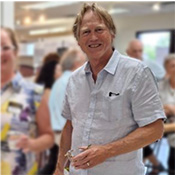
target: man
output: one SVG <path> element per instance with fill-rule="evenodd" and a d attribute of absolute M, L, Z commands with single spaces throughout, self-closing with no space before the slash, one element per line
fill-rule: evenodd
<path fill-rule="evenodd" d="M 69 80 L 66 92 L 64 106 L 62 114 L 68 120 L 62 132 L 60 152 L 56 169 L 54 175 L 63 175 L 63 168 L 66 159 L 64 155 L 70 148 L 75 151 L 80 148 L 80 153 L 71 158 L 70 171 L 70 175 L 143 175 L 145 170 L 142 161 L 142 152 L 141 148 L 161 138 L 163 133 L 163 126 L 162 119 L 165 118 L 155 83 L 151 73 L 140 61 L 128 58 L 124 58 L 118 51 L 113 49 L 113 42 L 116 32 L 115 26 L 111 17 L 104 9 L 93 3 L 93 5 L 85 4 L 77 17 L 73 26 L 73 32 L 81 48 L 86 54 L 89 61 L 83 66 L 73 73 Z"/>
<path fill-rule="evenodd" d="M 144 163 L 147 158 L 152 164 L 153 168 L 152 167 L 152 172 L 149 174 L 153 174 L 155 175 L 159 173 L 159 171 L 163 171 L 164 169 L 163 165 L 158 161 L 153 152 L 152 148 L 148 145 L 149 146 L 144 147 L 143 151 L 143 155 Z M 126 51 L 128 55 L 129 56 L 137 59 L 143 61 L 142 57 L 143 53 L 143 46 L 142 44 L 139 40 L 135 39 L 134 39 L 129 42 L 129 43 Z M 154 63 L 154 69 L 155 67 L 157 71 L 158 70 L 154 75 L 158 78 L 156 79 L 161 79 L 157 77 L 159 77 L 163 75 L 158 72 L 159 71 L 161 67 L 159 69 L 159 65 L 155 64 L 157 63 L 151 62 Z M 149 67 L 150 63 L 148 66 Z M 152 71 L 154 71 L 153 69 Z"/>
<path fill-rule="evenodd" d="M 68 80 L 72 72 L 85 63 L 86 59 L 84 55 L 80 49 L 77 49 L 73 48 L 75 49 L 70 49 L 64 53 L 62 57 L 60 62 L 63 72 L 62 76 L 55 82 L 52 88 L 49 101 L 49 106 L 51 117 L 51 122 L 53 131 L 54 129 L 55 135 L 55 141 L 59 146 L 60 139 L 60 135 L 63 128 L 67 119 L 63 118 L 61 114 L 65 92 Z"/>
<path fill-rule="evenodd" d="M 157 80 L 158 81 L 162 80 L 165 76 L 165 71 L 163 67 L 155 62 L 151 60 L 147 59 L 143 59 L 143 45 L 138 39 L 134 39 L 129 42 L 128 47 L 126 51 L 126 52 L 129 56 L 137 59 L 142 61 L 150 68 L 154 75 Z"/>

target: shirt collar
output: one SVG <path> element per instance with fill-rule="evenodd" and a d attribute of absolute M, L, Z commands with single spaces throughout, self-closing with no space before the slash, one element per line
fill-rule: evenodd
<path fill-rule="evenodd" d="M 86 74 L 91 73 L 91 70 L 89 61 L 85 64 L 85 68 L 84 69 Z"/>
<path fill-rule="evenodd" d="M 23 80 L 23 79 L 22 75 L 18 72 L 17 72 L 14 77 L 11 81 L 12 82 L 10 82 L 3 87 L 0 92 L 1 92 L 1 94 L 5 91 L 6 91 L 7 88 L 11 86 L 17 93 L 21 88 L 21 83 Z"/>
<path fill-rule="evenodd" d="M 113 75 L 114 75 L 117 68 L 117 67 L 119 60 L 119 55 L 120 55 L 118 51 L 116 50 L 115 49 L 111 57 L 106 65 L 103 69 L 107 71 L 109 73 Z M 91 73 L 90 63 L 88 61 L 85 65 L 85 69 L 84 67 L 85 73 Z"/>
<path fill-rule="evenodd" d="M 21 85 L 23 81 L 23 77 L 22 76 L 18 71 L 12 81 L 12 85 L 14 89 L 14 90 L 19 91 L 21 89 Z"/>
<path fill-rule="evenodd" d="M 118 51 L 116 50 L 114 50 L 114 51 L 106 66 L 104 67 L 104 71 L 105 70 L 109 73 L 113 75 L 114 75 L 117 68 L 117 67 L 119 60 L 119 55 L 120 55 Z"/>

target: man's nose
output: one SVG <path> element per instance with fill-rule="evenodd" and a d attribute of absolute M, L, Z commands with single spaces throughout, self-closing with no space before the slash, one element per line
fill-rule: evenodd
<path fill-rule="evenodd" d="M 98 39 L 98 38 L 95 32 L 92 32 L 91 35 L 91 40 L 93 41 Z"/>

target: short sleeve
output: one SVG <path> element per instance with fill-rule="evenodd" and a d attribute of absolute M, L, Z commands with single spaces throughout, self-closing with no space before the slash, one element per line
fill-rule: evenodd
<path fill-rule="evenodd" d="M 70 107 L 68 97 L 69 97 L 68 93 L 69 95 L 69 82 L 66 89 L 65 97 L 63 103 L 62 115 L 65 119 L 70 120 L 72 120 Z"/>
<path fill-rule="evenodd" d="M 142 127 L 151 123 L 159 119 L 164 119 L 166 118 L 164 112 L 162 104 L 160 98 L 158 90 L 157 83 L 152 73 L 148 67 L 144 67 L 136 77 L 134 81 L 133 91 L 132 96 L 132 107 L 134 119 L 140 127 Z"/>

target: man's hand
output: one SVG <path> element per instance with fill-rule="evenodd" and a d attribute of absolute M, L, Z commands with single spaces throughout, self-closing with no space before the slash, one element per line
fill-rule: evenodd
<path fill-rule="evenodd" d="M 77 169 L 86 169 L 91 168 L 103 162 L 107 159 L 107 152 L 105 148 L 105 146 L 97 145 L 99 146 L 95 145 L 94 146 L 90 146 L 87 150 L 87 146 L 78 148 L 84 151 L 83 152 L 72 158 L 72 166 L 74 166 L 76 170 Z"/>

